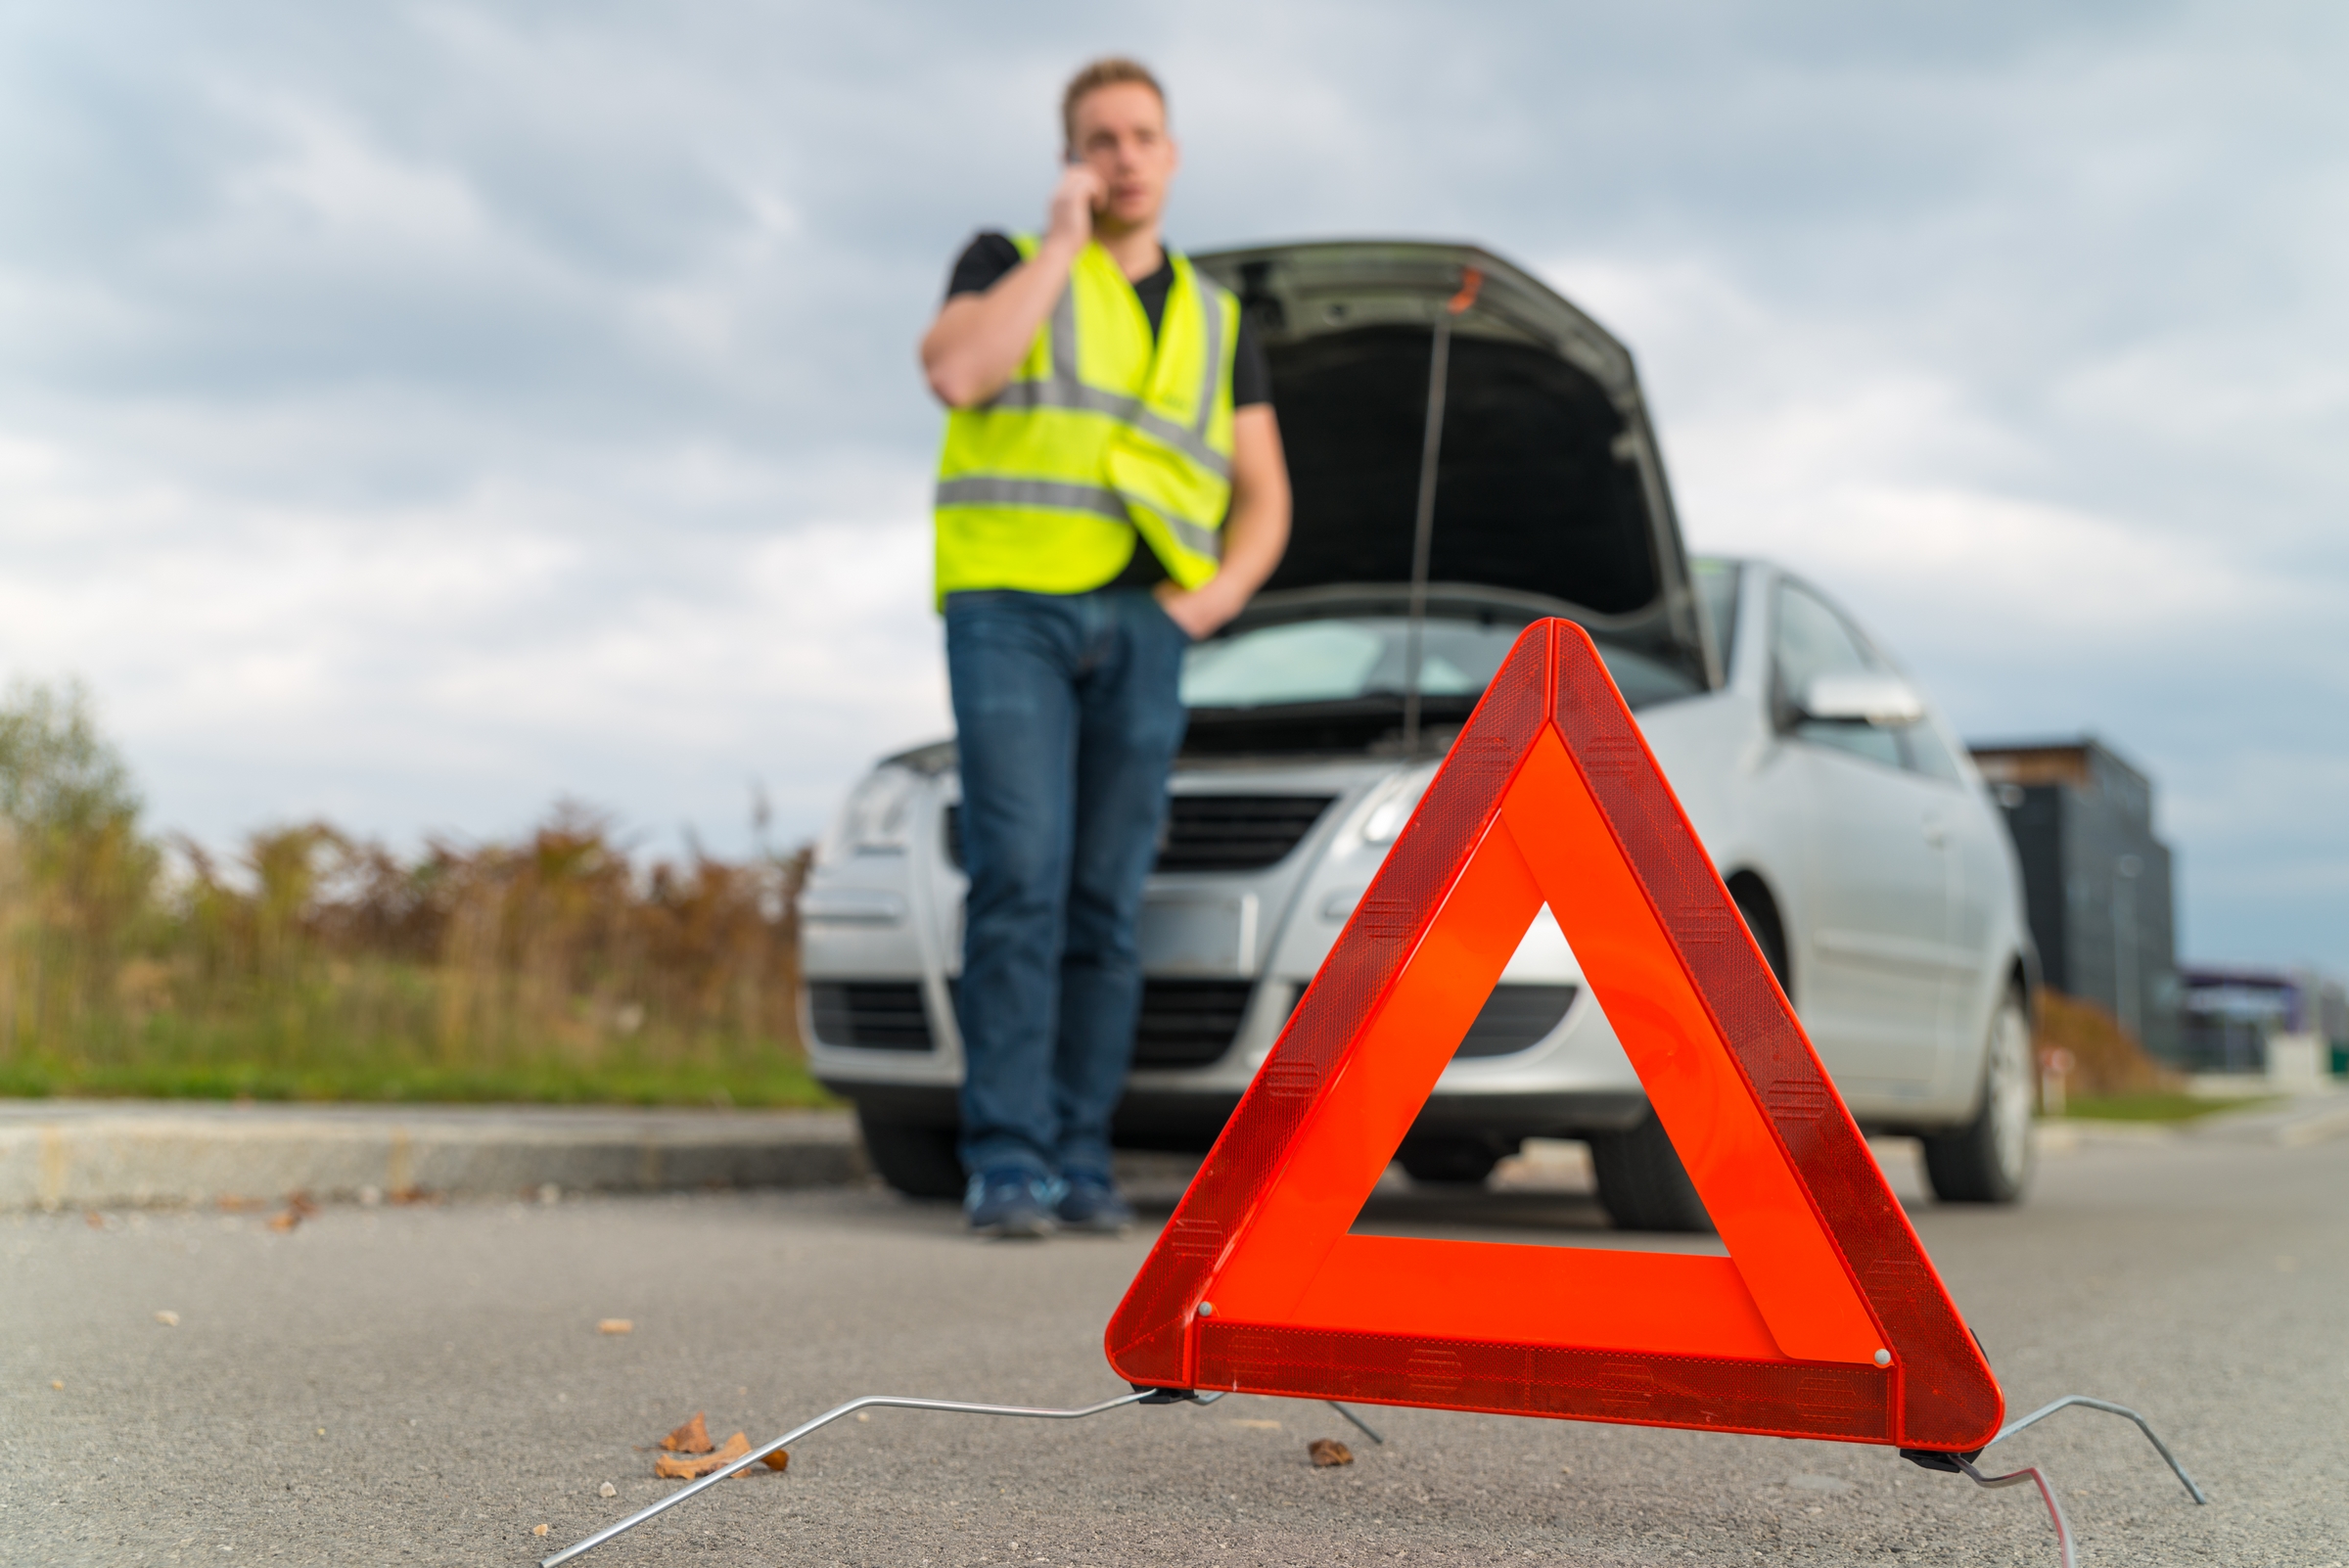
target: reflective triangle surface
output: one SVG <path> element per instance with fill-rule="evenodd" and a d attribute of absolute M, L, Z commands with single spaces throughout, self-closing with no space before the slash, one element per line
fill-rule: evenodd
<path fill-rule="evenodd" d="M 1113 1317 L 1106 1340 L 1112 1365 L 1133 1382 L 1969 1450 L 1989 1441 L 2004 1411 L 1999 1389 L 1588 639 L 1570 622 L 1530 626 L 1493 682 Z M 1725 1257 L 1354 1235 L 1348 1229 L 1538 912 L 1548 903 L 1728 1248 Z"/>

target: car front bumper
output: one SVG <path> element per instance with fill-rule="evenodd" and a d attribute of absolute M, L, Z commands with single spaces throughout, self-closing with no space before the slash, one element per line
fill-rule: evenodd
<path fill-rule="evenodd" d="M 1145 1005 L 1140 1054 L 1112 1131 L 1117 1142 L 1136 1147 L 1202 1149 L 1210 1145 L 1273 1046 L 1385 853 L 1385 843 L 1364 840 L 1362 821 L 1412 770 L 1367 761 L 1248 770 L 1215 767 L 1177 778 L 1177 791 L 1316 793 L 1333 799 L 1327 812 L 1285 858 L 1259 871 L 1152 875 L 1141 935 L 1147 983 L 1181 990 L 1216 1013 L 1222 1036 L 1186 1059 L 1151 1049 L 1152 1011 Z M 812 988 L 831 988 L 828 1019 L 804 1012 L 802 1034 L 815 1077 L 871 1118 L 910 1126 L 952 1127 L 963 1064 L 954 996 L 964 882 L 947 835 L 920 833 L 891 855 L 863 855 L 819 867 L 802 900 L 805 970 Z M 1632 1125 L 1646 1106 L 1636 1078 L 1553 923 L 1543 920 L 1502 976 L 1503 984 L 1579 989 L 1553 1027 L 1506 1054 L 1458 1056 L 1446 1070 L 1413 1130 L 1413 1136 L 1478 1137 L 1499 1145 L 1529 1136 L 1582 1136 Z M 908 808 L 915 820 L 935 821 L 956 795 L 951 778 L 919 786 Z M 865 1049 L 840 1002 L 845 987 L 865 987 L 876 1033 Z"/>

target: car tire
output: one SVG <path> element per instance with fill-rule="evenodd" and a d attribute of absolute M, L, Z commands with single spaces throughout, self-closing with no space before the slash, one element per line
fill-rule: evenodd
<path fill-rule="evenodd" d="M 1705 1232 L 1715 1228 L 1667 1132 L 1651 1108 L 1636 1126 L 1627 1131 L 1591 1136 L 1589 1141 L 1599 1203 L 1617 1229 L 1641 1231 Z"/>
<path fill-rule="evenodd" d="M 1500 1154 L 1484 1141 L 1472 1138 L 1445 1138 L 1407 1141 L 1398 1153 L 1399 1162 L 1415 1184 L 1442 1186 L 1482 1186 L 1499 1161 Z"/>
<path fill-rule="evenodd" d="M 967 1182 L 956 1150 L 956 1131 L 952 1129 L 885 1120 L 858 1106 L 857 1120 L 866 1152 L 876 1172 L 888 1185 L 910 1198 L 961 1198 Z"/>
<path fill-rule="evenodd" d="M 2007 1204 L 2018 1202 L 2026 1192 L 2034 1167 L 2032 1055 L 2030 1025 L 2021 994 L 2009 991 L 1992 1016 L 1977 1113 L 1964 1127 L 1922 1138 L 1927 1178 L 1936 1198 L 1943 1202 Z"/>

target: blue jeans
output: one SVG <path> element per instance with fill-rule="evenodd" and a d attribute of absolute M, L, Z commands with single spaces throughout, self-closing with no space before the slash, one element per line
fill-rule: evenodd
<path fill-rule="evenodd" d="M 961 844 L 970 880 L 956 1006 L 965 1059 L 959 1152 L 970 1173 L 1016 1165 L 1043 1175 L 1109 1172 L 1109 1121 L 1124 1091 L 1139 1010 L 1141 975 L 1134 926 L 1167 809 L 1167 777 L 1186 726 L 1177 684 L 1186 637 L 1146 590 L 1115 590 L 1068 596 L 998 590 L 950 593 L 944 607 L 946 649 L 963 788 Z"/>

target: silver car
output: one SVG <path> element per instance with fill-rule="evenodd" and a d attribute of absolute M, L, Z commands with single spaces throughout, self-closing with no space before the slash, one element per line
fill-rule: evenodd
<path fill-rule="evenodd" d="M 2011 847 L 1969 759 L 1882 646 L 1818 588 L 1766 563 L 1686 557 L 1629 351 L 1533 276 L 1467 246 L 1351 243 L 1270 247 L 1194 258 L 1238 294 L 1264 336 L 1296 493 L 1293 541 L 1280 570 L 1241 619 L 1189 651 L 1182 686 L 1191 720 L 1139 932 L 1146 979 L 1130 1084 L 1115 1126 L 1122 1146 L 1198 1150 L 1212 1143 L 1503 655 L 1531 620 L 1562 615 L 1589 630 L 1852 1111 L 1867 1130 L 1922 1137 L 1931 1186 L 1943 1200 L 2013 1202 L 2028 1184 L 2032 1100 L 2028 1011 L 2035 973 Z M 887 758 L 855 787 L 822 842 L 802 900 L 808 1052 L 816 1076 L 856 1107 L 869 1152 L 885 1180 L 917 1196 L 961 1191 L 953 1145 L 961 1063 L 954 1000 L 963 902 L 952 742 Z M 1587 1141 L 1602 1206 L 1626 1229 L 1701 1229 L 1705 1214 L 1555 920 L 1542 912 L 1398 1153 L 1413 1181 L 1477 1183 L 1529 1136 Z M 1471 267 L 1483 282 L 1452 330 L 1436 439 L 1429 439 L 1432 323 Z M 1432 511 L 1425 503 L 1421 457 L 1433 450 Z"/>

